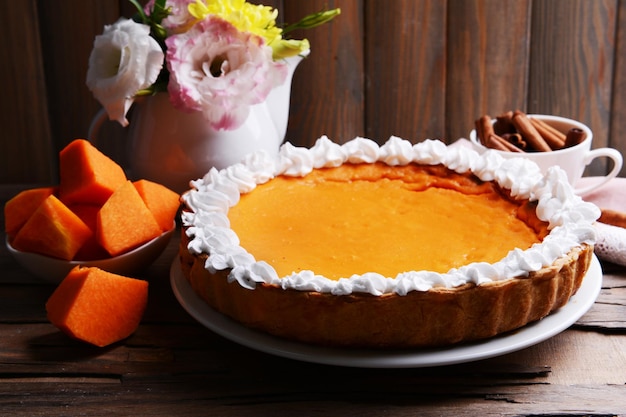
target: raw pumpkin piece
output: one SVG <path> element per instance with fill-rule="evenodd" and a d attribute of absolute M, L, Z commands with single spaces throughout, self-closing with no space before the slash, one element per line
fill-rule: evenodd
<path fill-rule="evenodd" d="M 127 179 L 123 170 L 117 163 L 102 153 L 88 141 L 83 139 L 76 139 L 66 146 L 60 153 L 60 174 L 59 197 L 65 204 L 82 203 L 97 205 L 103 205 L 114 191 L 122 185 Z"/>
<path fill-rule="evenodd" d="M 4 209 L 5 221 L 5 232 L 11 238 L 15 236 L 19 230 L 46 198 L 56 192 L 56 187 L 40 187 L 22 191 L 9 200 L 5 205 Z"/>
<path fill-rule="evenodd" d="M 100 206 L 85 204 L 74 204 L 67 207 L 73 212 L 89 227 L 93 234 L 83 245 L 76 254 L 74 260 L 81 260 L 79 261 L 104 259 L 111 257 L 108 253 L 99 243 L 97 239 L 97 219 Z"/>
<path fill-rule="evenodd" d="M 73 268 L 49 298 L 46 304 L 47 317 L 52 324 L 65 333 L 74 338 L 101 347 L 106 346 L 128 337 L 137 329 L 147 305 L 148 291 L 148 282 L 111 273 L 95 267 L 78 267 Z"/>
<path fill-rule="evenodd" d="M 54 195 L 49 195 L 33 213 L 17 234 L 11 243 L 14 248 L 21 251 L 37 253 L 66 260 L 72 260 L 78 251 L 88 239 L 92 236 L 92 232 L 86 224 Z"/>
<path fill-rule="evenodd" d="M 119 187 L 101 208 L 98 214 L 98 220 L 96 236 L 98 241 L 112 257 L 128 251 L 162 234 L 161 228 L 139 194 L 131 181 L 127 182 Z"/>
<path fill-rule="evenodd" d="M 161 184 L 143 179 L 133 183 L 148 208 L 154 216 L 162 231 L 167 231 L 171 230 L 173 226 L 173 222 L 180 205 L 180 195 Z"/>

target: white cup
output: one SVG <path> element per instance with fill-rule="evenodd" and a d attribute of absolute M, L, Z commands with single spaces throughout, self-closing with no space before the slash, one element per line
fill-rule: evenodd
<path fill-rule="evenodd" d="M 504 158 L 525 157 L 536 163 L 544 174 L 550 166 L 559 166 L 566 172 L 569 182 L 574 186 L 577 194 L 583 195 L 597 189 L 619 174 L 623 164 L 623 158 L 618 150 L 610 148 L 600 148 L 591 150 L 593 134 L 589 127 L 577 121 L 557 116 L 530 114 L 527 117 L 539 119 L 560 131 L 566 133 L 572 128 L 579 128 L 585 132 L 586 136 L 584 141 L 574 146 L 549 152 L 527 152 L 523 153 L 493 150 Z M 601 157 L 610 158 L 613 162 L 613 169 L 600 180 L 584 188 L 575 188 L 576 183 L 583 175 L 586 166 L 590 164 L 593 160 Z M 481 144 L 474 129 L 470 133 L 470 142 L 480 154 L 490 149 Z"/>

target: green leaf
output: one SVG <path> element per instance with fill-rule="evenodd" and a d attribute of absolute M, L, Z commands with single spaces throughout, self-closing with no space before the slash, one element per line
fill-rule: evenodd
<path fill-rule="evenodd" d="M 129 0 L 130 3 L 137 9 L 137 13 L 140 18 L 141 18 L 141 22 L 147 25 L 149 25 L 149 19 L 147 15 L 145 13 L 142 6 L 141 5 L 137 0 Z"/>

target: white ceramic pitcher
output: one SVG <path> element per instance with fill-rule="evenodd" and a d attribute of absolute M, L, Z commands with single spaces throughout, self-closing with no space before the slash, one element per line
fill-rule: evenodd
<path fill-rule="evenodd" d="M 276 154 L 284 139 L 289 115 L 291 84 L 294 71 L 308 51 L 304 55 L 287 58 L 288 74 L 283 84 L 273 89 L 267 97 L 265 102 L 251 106 L 249 116 L 242 126 L 234 130 L 216 130 L 210 127 L 200 112 L 186 113 L 178 110 L 173 107 L 166 92 L 139 99 L 135 102 L 131 116 L 127 140 L 129 175 L 132 179 L 146 179 L 160 183 L 179 193 L 189 189 L 189 181 L 203 177 L 212 167 L 221 169 L 241 161 L 245 155 L 260 150 Z M 96 142 L 106 139 L 98 137 L 100 128 L 107 119 L 106 111 L 102 109 L 94 118 L 89 129 L 88 139 Z"/>

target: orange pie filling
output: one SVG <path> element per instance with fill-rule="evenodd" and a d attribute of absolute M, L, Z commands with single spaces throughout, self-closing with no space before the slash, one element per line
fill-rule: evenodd
<path fill-rule="evenodd" d="M 303 178 L 280 176 L 256 187 L 254 192 L 243 194 L 239 202 L 227 212 L 231 227 L 239 237 L 241 246 L 258 260 L 264 260 L 274 268 L 280 278 L 307 270 L 334 280 L 374 272 L 387 277 L 395 277 L 402 272 L 423 270 L 441 273 L 475 262 L 495 263 L 505 257 L 513 248 L 527 249 L 547 236 L 547 224 L 538 220 L 533 203 L 515 201 L 492 182 L 483 182 L 470 174 L 458 174 L 442 166 L 423 166 L 413 165 L 390 167 L 381 163 L 371 164 L 345 164 L 339 167 L 314 170 Z"/>

